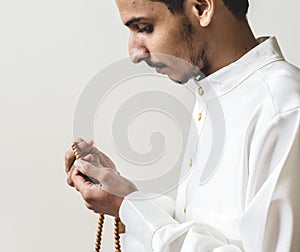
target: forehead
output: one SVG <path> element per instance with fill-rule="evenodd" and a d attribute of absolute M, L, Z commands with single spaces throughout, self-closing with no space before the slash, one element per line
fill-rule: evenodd
<path fill-rule="evenodd" d="M 117 4 L 122 21 L 125 23 L 134 17 L 145 17 L 147 18 L 152 17 L 150 18 L 157 17 L 166 17 L 166 15 L 171 15 L 171 12 L 170 12 L 165 4 L 161 2 L 153 2 L 149 0 L 116 0 L 116 4 Z"/>

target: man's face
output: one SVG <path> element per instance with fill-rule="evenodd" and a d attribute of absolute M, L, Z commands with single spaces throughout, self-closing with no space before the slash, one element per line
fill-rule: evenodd
<path fill-rule="evenodd" d="M 184 14 L 172 14 L 165 4 L 160 2 L 153 2 L 149 0 L 116 0 L 122 21 L 129 28 L 130 32 L 128 47 L 129 53 L 131 58 L 134 63 L 138 63 L 144 61 L 150 66 L 156 68 L 157 72 L 168 75 L 169 78 L 178 83 L 184 83 L 194 76 L 199 69 L 203 70 L 207 64 L 204 50 L 205 46 L 195 43 L 193 33 L 193 27 L 190 21 Z"/>

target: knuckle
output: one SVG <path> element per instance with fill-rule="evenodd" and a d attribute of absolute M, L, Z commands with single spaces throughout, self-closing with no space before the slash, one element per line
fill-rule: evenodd
<path fill-rule="evenodd" d="M 68 176 L 67 180 L 67 184 L 72 187 L 74 187 L 74 183 L 70 176 Z"/>
<path fill-rule="evenodd" d="M 90 204 L 86 202 L 85 203 L 86 207 L 91 210 L 93 210 L 93 206 Z"/>
<path fill-rule="evenodd" d="M 91 194 L 88 190 L 83 190 L 81 194 L 82 194 L 83 199 L 87 202 L 91 202 L 93 199 L 93 198 Z"/>
<path fill-rule="evenodd" d="M 106 171 L 103 171 L 103 173 L 101 177 L 101 180 L 105 183 L 109 182 L 109 181 L 111 177 L 111 175 L 109 171 L 108 170 L 104 170 Z"/>
<path fill-rule="evenodd" d="M 68 161 L 74 158 L 74 154 L 72 150 L 68 150 L 65 154 L 65 161 Z"/>
<path fill-rule="evenodd" d="M 74 141 L 77 143 L 83 142 L 85 140 L 81 138 L 78 138 Z"/>

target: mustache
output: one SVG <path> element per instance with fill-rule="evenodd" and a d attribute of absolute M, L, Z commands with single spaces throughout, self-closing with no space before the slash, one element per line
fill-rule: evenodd
<path fill-rule="evenodd" d="M 153 68 L 161 68 L 166 67 L 166 65 L 162 63 L 157 62 L 156 64 L 156 62 L 152 62 L 152 61 L 148 59 L 148 60 L 145 61 L 147 65 Z"/>

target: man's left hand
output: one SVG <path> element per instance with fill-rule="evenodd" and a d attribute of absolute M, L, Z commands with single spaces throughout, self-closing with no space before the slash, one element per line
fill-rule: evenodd
<path fill-rule="evenodd" d="M 133 192 L 138 190 L 137 189 L 134 184 L 125 178 L 120 175 L 117 171 L 110 168 L 104 167 L 95 166 L 91 163 L 87 161 L 83 160 L 78 160 L 74 162 L 75 168 L 71 176 L 74 183 L 75 188 L 80 192 L 84 200 L 87 207 L 97 213 L 108 214 L 114 216 L 118 216 L 120 206 L 121 206 L 124 197 Z M 86 179 L 81 175 L 86 175 L 100 181 L 100 186 L 99 184 L 95 184 Z"/>

